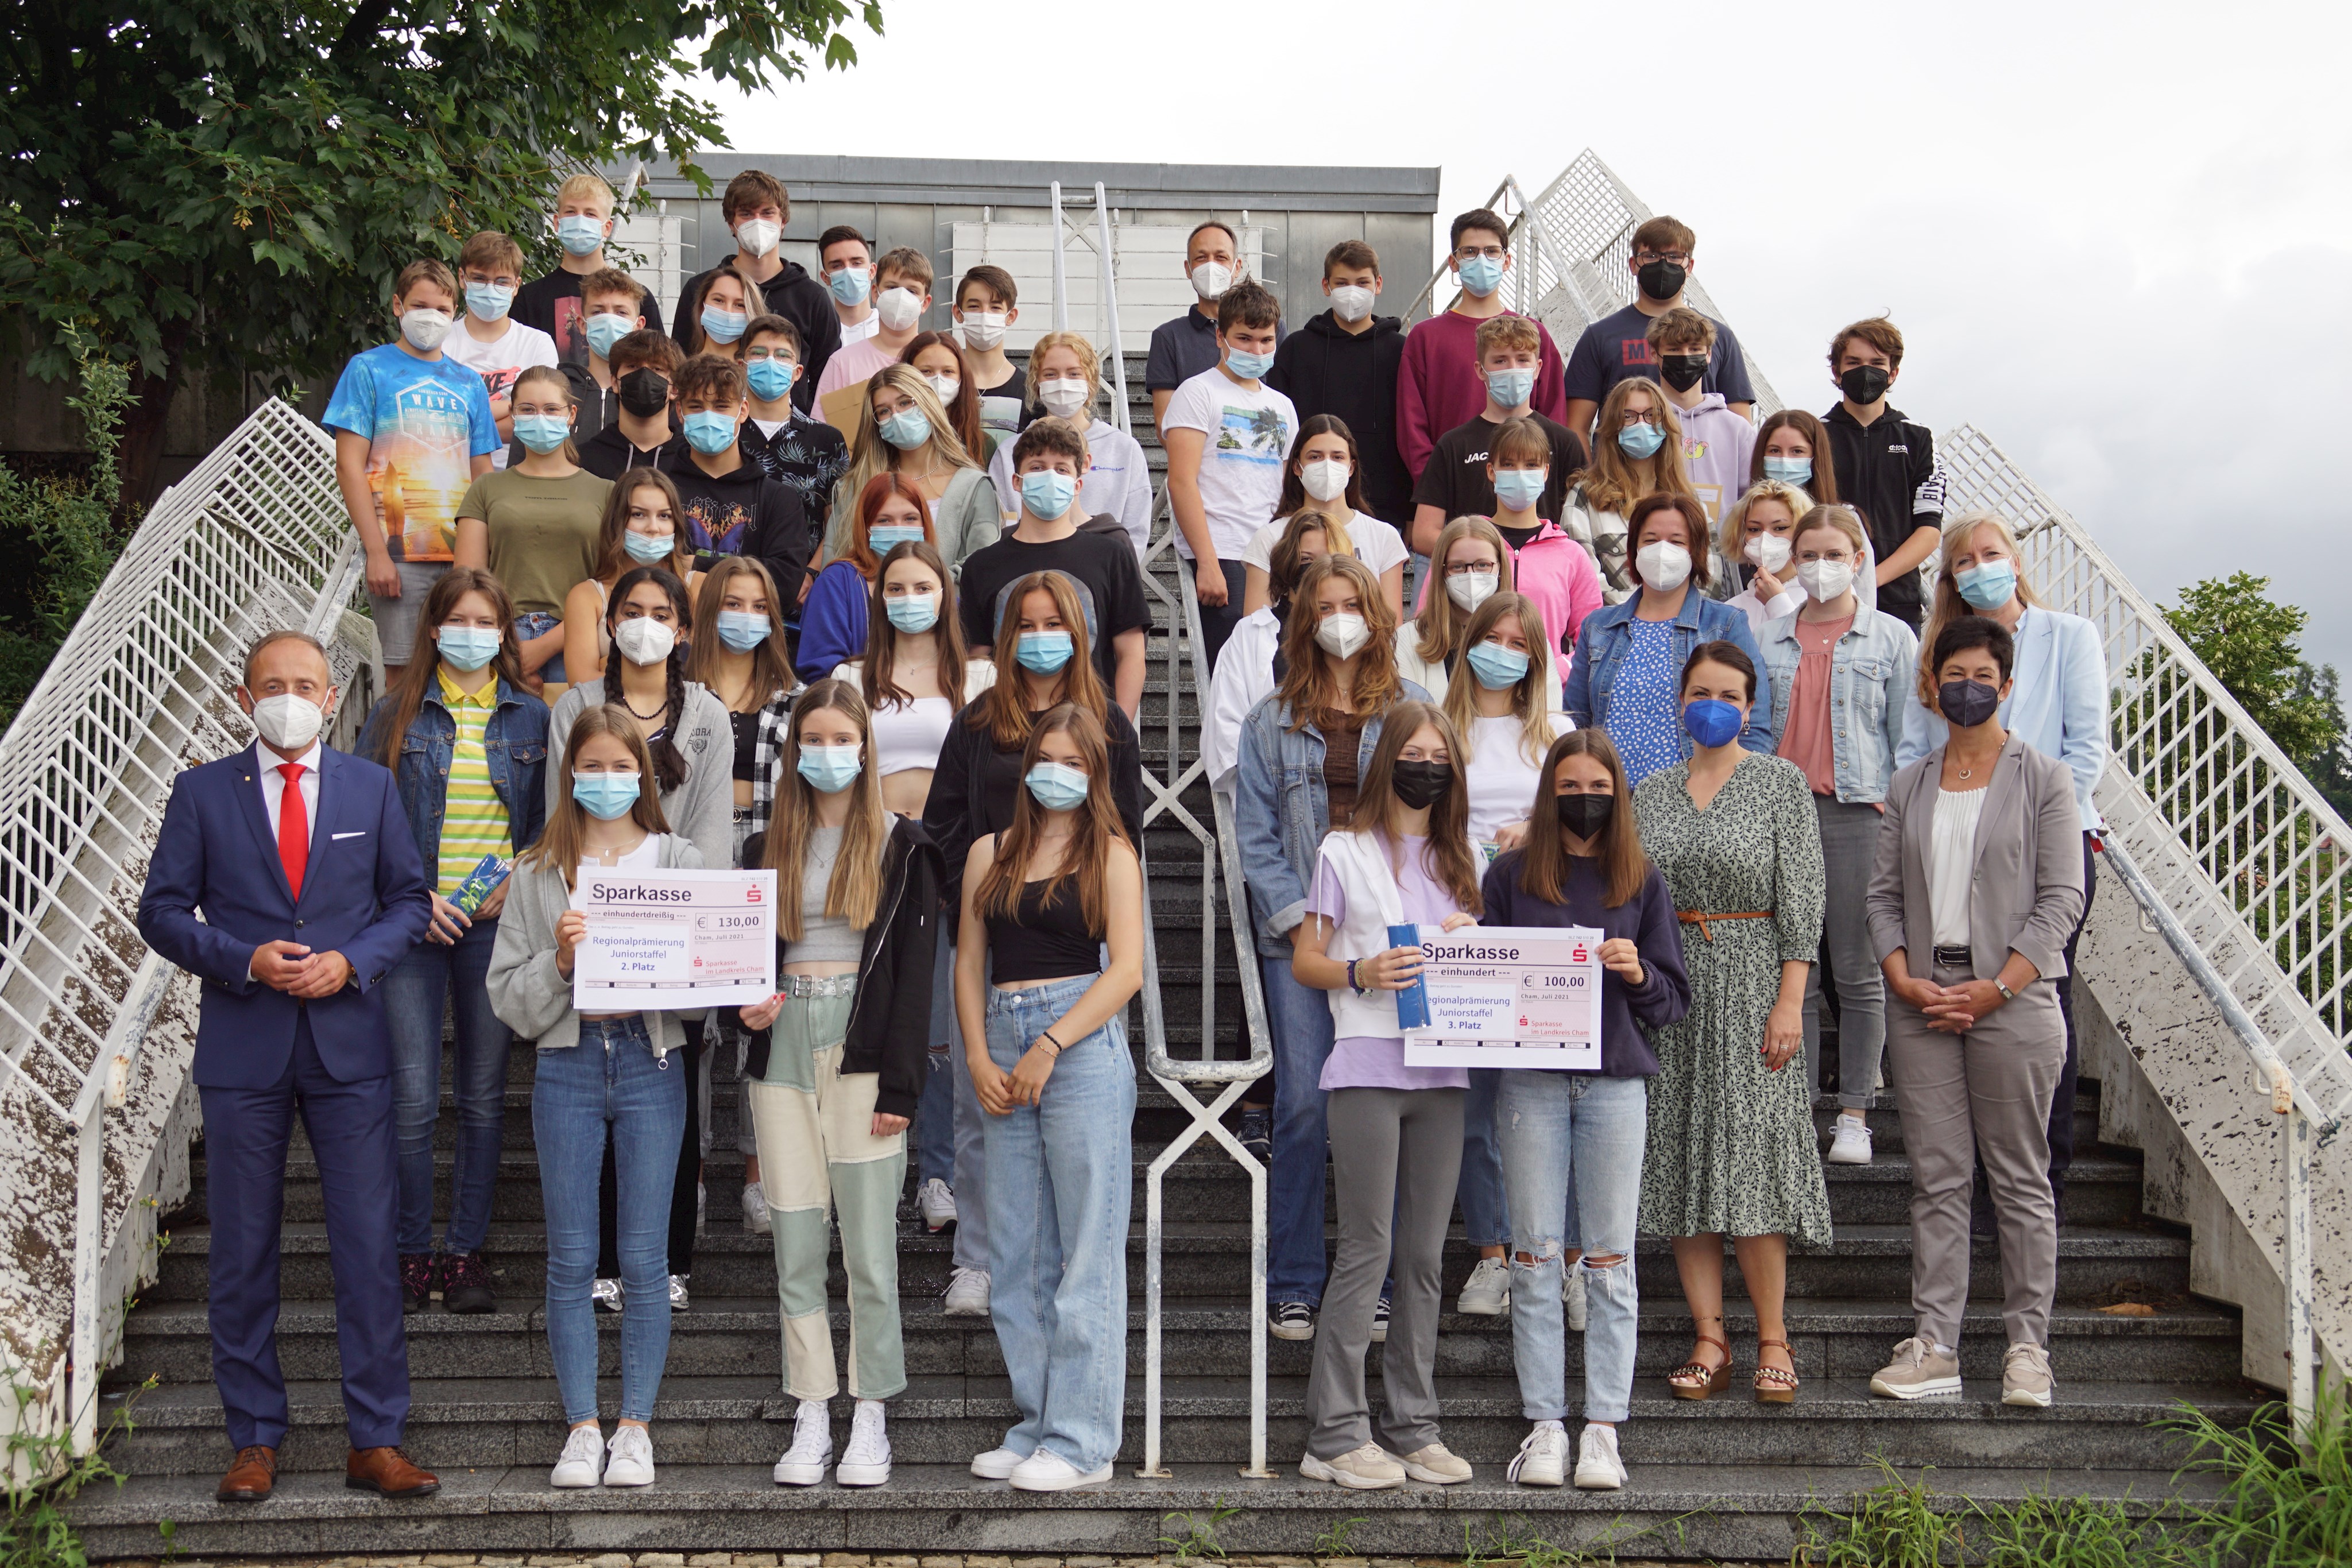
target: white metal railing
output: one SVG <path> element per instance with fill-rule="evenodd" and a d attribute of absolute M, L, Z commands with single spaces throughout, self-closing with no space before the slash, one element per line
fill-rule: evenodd
<path fill-rule="evenodd" d="M 116 1347 L 106 1343 L 110 1207 L 106 1183 L 107 1110 L 122 1106 L 142 1062 L 148 1030 L 177 975 L 139 941 L 134 917 L 146 862 L 175 773 L 249 744 L 251 727 L 228 696 L 244 648 L 263 630 L 294 624 L 323 634 L 360 582 L 361 564 L 336 485 L 330 438 L 286 403 L 273 399 L 155 503 L 0 743 L 0 1080 L 76 1132 L 68 1419 L 78 1453 L 94 1441 L 100 1371 Z"/>
<path fill-rule="evenodd" d="M 1504 283 L 1513 309 L 1543 321 L 1564 357 L 1586 327 L 1632 302 L 1635 285 L 1628 267 L 1633 232 L 1654 213 L 1588 148 L 1538 195 L 1530 200 L 1513 176 L 1506 175 L 1486 204 L 1508 223 L 1513 266 Z M 1443 309 L 1438 298 L 1451 273 L 1442 263 L 1404 311 L 1408 320 L 1419 312 Z M 1746 362 L 1759 418 L 1784 406 L 1751 356 Z M 1685 287 L 1685 301 L 1718 322 L 1725 319 L 1695 277 Z"/>
<path fill-rule="evenodd" d="M 1126 364 L 1121 344 L 1117 292 L 1117 250 L 1111 232 L 1112 223 L 1104 183 L 1097 181 L 1094 187 L 1096 234 L 1089 235 L 1079 224 L 1065 217 L 1062 186 L 1057 181 L 1051 183 L 1049 193 L 1055 243 L 1052 248 L 1055 323 L 1056 330 L 1070 330 L 1066 267 L 1066 236 L 1074 236 L 1095 250 L 1098 260 L 1101 312 L 1104 336 L 1112 368 L 1115 390 L 1112 421 L 1123 434 L 1130 431 Z"/>

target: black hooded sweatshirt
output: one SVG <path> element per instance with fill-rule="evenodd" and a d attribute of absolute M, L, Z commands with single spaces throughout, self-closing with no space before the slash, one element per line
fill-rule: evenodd
<path fill-rule="evenodd" d="M 1281 342 L 1265 382 L 1290 399 L 1302 421 L 1322 413 L 1342 419 L 1357 441 L 1361 461 L 1360 481 L 1366 511 L 1404 531 L 1412 517 L 1412 480 L 1396 446 L 1396 390 L 1406 338 L 1401 318 L 1375 316 L 1367 330 L 1352 335 L 1337 322 L 1334 311 L 1328 310 L 1313 317 Z"/>
<path fill-rule="evenodd" d="M 801 335 L 803 346 L 802 372 L 793 390 L 793 405 L 804 413 L 812 411 L 814 390 L 829 358 L 841 347 L 841 325 L 827 290 L 814 279 L 800 264 L 786 259 L 779 272 L 761 285 L 767 310 L 790 319 Z M 684 286 L 674 317 L 671 336 L 682 348 L 689 342 L 688 326 L 699 319 L 703 289 L 712 269 L 693 276 Z"/>

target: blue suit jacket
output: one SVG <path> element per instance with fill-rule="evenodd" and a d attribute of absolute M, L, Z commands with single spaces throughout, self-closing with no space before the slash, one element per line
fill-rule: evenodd
<path fill-rule="evenodd" d="M 142 936 L 159 955 L 198 977 L 204 996 L 192 1076 L 202 1088 L 267 1088 L 278 1082 L 287 1070 L 300 1014 L 307 1009 L 321 1062 L 337 1081 L 354 1082 L 387 1074 L 393 1064 L 379 983 L 427 929 L 432 893 L 391 771 L 371 762 L 322 747 L 316 819 L 300 901 L 292 896 L 259 790 L 257 747 L 181 773 L 175 780 L 141 900 L 138 921 Z M 249 977 L 253 949 L 272 939 L 300 942 L 316 952 L 339 951 L 352 965 L 352 982 L 333 995 L 303 1003 Z"/>

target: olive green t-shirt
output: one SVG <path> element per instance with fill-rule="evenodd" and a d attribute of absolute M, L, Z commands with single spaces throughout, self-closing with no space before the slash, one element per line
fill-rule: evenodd
<path fill-rule="evenodd" d="M 488 568 L 507 590 L 518 613 L 541 612 L 561 615 L 570 591 L 593 574 L 595 547 L 612 482 L 582 470 L 564 479 L 540 478 L 510 467 L 475 479 L 460 503 L 457 517 L 482 520 L 487 527 Z"/>

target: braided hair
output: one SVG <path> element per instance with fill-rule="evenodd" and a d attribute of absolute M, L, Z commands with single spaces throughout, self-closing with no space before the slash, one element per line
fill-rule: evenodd
<path fill-rule="evenodd" d="M 686 588 L 675 574 L 659 566 L 639 566 L 623 574 L 613 588 L 606 608 L 608 630 L 617 632 L 620 609 L 633 590 L 647 581 L 657 585 L 669 599 L 677 621 L 677 635 L 666 663 L 665 711 L 668 718 L 660 738 L 650 745 L 656 781 L 662 795 L 671 795 L 687 782 L 689 766 L 676 739 L 685 717 L 685 672 L 692 627 L 692 612 Z M 606 700 L 620 702 L 621 686 L 618 669 L 613 670 Z"/>

